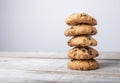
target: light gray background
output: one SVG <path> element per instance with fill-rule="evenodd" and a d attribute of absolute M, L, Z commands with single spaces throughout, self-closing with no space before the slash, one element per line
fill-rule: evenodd
<path fill-rule="evenodd" d="M 55 52 L 53 51 L 60 52 L 66 52 L 67 50 L 71 48 L 67 46 L 67 40 L 71 38 L 70 37 L 66 37 L 64 36 L 64 32 L 66 28 L 69 28 L 65 23 L 64 21 L 67 16 L 73 13 L 81 12 L 85 12 L 93 16 L 97 19 L 98 23 L 98 25 L 96 26 L 99 33 L 95 36 L 94 37 L 98 42 L 98 46 L 94 47 L 98 50 L 101 51 L 120 51 L 120 8 L 120 0 L 0 0 L 0 51 L 50 51 Z"/>

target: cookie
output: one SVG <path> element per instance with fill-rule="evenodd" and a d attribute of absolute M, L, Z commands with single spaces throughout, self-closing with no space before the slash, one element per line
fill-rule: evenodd
<path fill-rule="evenodd" d="M 97 32 L 96 28 L 91 26 L 92 25 L 88 25 L 82 24 L 83 25 L 72 26 L 72 27 L 67 29 L 64 33 L 65 36 L 71 36 L 84 35 L 95 35 Z"/>
<path fill-rule="evenodd" d="M 67 24 L 71 26 L 76 25 L 83 24 L 96 25 L 97 25 L 97 22 L 95 18 L 85 13 L 75 13 L 67 17 L 65 21 L 66 23 Z"/>
<path fill-rule="evenodd" d="M 69 50 L 68 53 L 68 57 L 72 59 L 87 59 L 85 60 L 90 59 L 97 57 L 99 55 L 98 51 L 97 51 L 94 49 L 90 47 L 76 47 L 74 48 Z"/>
<path fill-rule="evenodd" d="M 96 46 L 97 44 L 97 42 L 93 37 L 89 36 L 76 36 L 72 38 L 68 41 L 68 45 L 71 46 Z"/>
<path fill-rule="evenodd" d="M 67 65 L 69 69 L 78 70 L 93 70 L 99 68 L 99 63 L 94 59 L 90 59 L 88 60 L 70 60 Z"/>

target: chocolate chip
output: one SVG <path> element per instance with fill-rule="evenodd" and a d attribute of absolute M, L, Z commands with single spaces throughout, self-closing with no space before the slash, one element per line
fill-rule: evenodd
<path fill-rule="evenodd" d="M 71 23 L 66 23 L 69 25 L 71 25 Z"/>
<path fill-rule="evenodd" d="M 88 37 L 87 39 L 90 40 L 92 39 Z"/>
<path fill-rule="evenodd" d="M 84 13 L 82 14 L 80 15 L 82 16 L 86 16 L 88 15 Z"/>
<path fill-rule="evenodd" d="M 84 16 L 85 18 L 89 17 L 85 14 L 83 15 L 81 16 Z"/>
<path fill-rule="evenodd" d="M 92 21 L 94 21 L 96 20 L 92 18 Z"/>
<path fill-rule="evenodd" d="M 69 44 L 70 42 L 71 41 L 66 42 Z"/>
<path fill-rule="evenodd" d="M 73 29 L 73 27 L 69 28 L 72 29 Z"/>
<path fill-rule="evenodd" d="M 76 53 L 75 52 L 73 56 L 76 56 L 78 54 Z"/>
<path fill-rule="evenodd" d="M 86 52 L 86 50 L 84 49 L 81 50 L 84 52 Z"/>
<path fill-rule="evenodd" d="M 89 54 L 92 55 L 92 51 L 90 50 L 89 49 Z"/>
<path fill-rule="evenodd" d="M 99 54 L 96 54 L 97 57 Z"/>
<path fill-rule="evenodd" d="M 75 59 L 71 59 L 72 63 L 74 60 Z"/>
<path fill-rule="evenodd" d="M 85 13 L 83 16 L 87 16 Z"/>
<path fill-rule="evenodd" d="M 89 44 L 92 45 L 92 42 Z"/>
<path fill-rule="evenodd" d="M 89 47 L 85 47 L 86 50 L 89 50 Z"/>
<path fill-rule="evenodd" d="M 77 51 L 77 49 L 73 50 L 76 51 Z"/>
<path fill-rule="evenodd" d="M 95 33 L 92 29 L 91 34 L 95 34 Z"/>

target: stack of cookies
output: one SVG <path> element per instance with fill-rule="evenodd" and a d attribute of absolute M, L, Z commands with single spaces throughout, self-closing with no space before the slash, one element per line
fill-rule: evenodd
<path fill-rule="evenodd" d="M 89 46 L 95 46 L 97 45 L 97 41 L 92 37 L 91 36 L 96 34 L 97 32 L 96 28 L 92 26 L 97 25 L 97 23 L 96 19 L 89 15 L 85 13 L 76 13 L 74 14 L 73 14 L 67 17 L 65 21 L 67 25 L 72 26 L 66 30 L 64 34 L 66 36 L 74 36 L 68 41 L 68 45 L 75 48 L 70 49 L 68 52 L 68 56 L 71 60 L 68 63 L 68 68 L 76 70 L 90 70 L 97 69 L 99 66 L 99 64 L 94 58 L 98 56 L 99 55 L 98 51 L 97 51 L 93 48 Z"/>

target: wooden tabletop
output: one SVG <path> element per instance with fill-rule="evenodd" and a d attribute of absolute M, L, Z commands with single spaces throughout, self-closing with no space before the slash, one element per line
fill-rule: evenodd
<path fill-rule="evenodd" d="M 52 53 L 34 52 L 0 52 L 0 83 L 120 83 L 120 53 L 118 52 L 100 52 L 100 56 L 96 59 L 98 60 L 100 64 L 100 68 L 96 70 L 86 71 L 71 70 L 66 67 L 66 65 L 69 59 L 67 58 L 67 54 L 63 53 Z"/>

